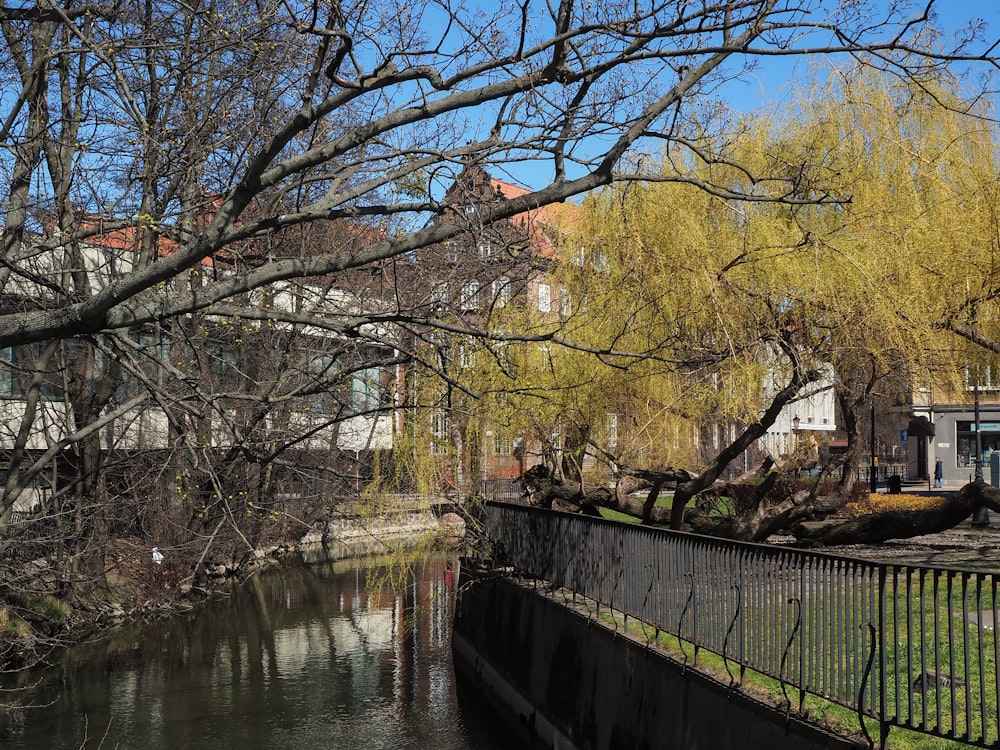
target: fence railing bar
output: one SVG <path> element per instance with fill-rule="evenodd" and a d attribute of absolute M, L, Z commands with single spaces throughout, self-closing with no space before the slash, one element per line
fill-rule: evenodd
<path fill-rule="evenodd" d="M 787 604 L 796 604 L 796 615 L 793 627 L 786 642 L 779 666 L 779 679 L 782 693 L 786 703 L 786 721 L 790 714 L 791 702 L 786 691 L 785 668 L 787 658 L 801 626 L 802 615 L 801 610 L 801 601 L 797 598 L 793 597 L 787 600 Z M 800 711 L 803 700 L 805 696 L 800 696 Z M 799 681 L 796 685 L 801 684 Z"/>
<path fill-rule="evenodd" d="M 924 674 L 927 669 L 927 630 L 928 624 L 925 613 L 926 609 L 925 603 L 927 592 L 927 571 L 921 570 L 919 574 L 921 590 L 920 606 L 921 618 L 921 629 L 920 648 L 921 654 L 919 674 Z M 922 704 L 920 728 L 926 731 L 930 729 L 927 717 L 928 709 L 928 690 L 920 691 Z M 932 600 L 936 612 L 936 601 Z M 936 627 L 933 634 L 936 640 Z M 911 679 L 913 673 L 911 670 Z"/>
<path fill-rule="evenodd" d="M 954 614 L 952 610 L 953 602 L 954 577 L 946 573 L 946 581 L 947 603 L 945 614 L 948 626 L 948 677 L 952 682 L 952 689 L 949 690 L 951 731 L 949 736 L 953 739 L 958 739 L 957 706 L 956 696 L 958 691 L 954 689 L 954 681 L 956 674 L 954 620 Z M 938 683 L 938 687 L 936 692 L 940 700 L 942 676 L 939 672 L 936 676 Z"/>
<path fill-rule="evenodd" d="M 678 619 L 678 623 L 676 633 L 677 634 L 678 646 L 684 656 L 684 666 L 686 666 L 687 660 L 687 654 L 683 647 L 683 642 L 682 638 L 683 632 L 683 621 L 686 613 L 691 602 L 694 597 L 694 581 L 693 574 L 685 572 L 684 576 L 690 579 L 690 585 L 687 598 Z"/>
<path fill-rule="evenodd" d="M 984 640 L 987 630 L 983 622 L 983 584 L 984 580 L 982 575 L 976 575 L 976 628 L 979 669 L 980 703 L 979 708 L 981 741 L 985 742 L 988 732 L 987 718 L 986 693 L 984 688 L 986 684 L 985 663 L 986 656 L 984 645 Z"/>
<path fill-rule="evenodd" d="M 876 570 L 877 576 L 877 583 L 872 588 L 872 600 L 871 614 L 875 616 L 878 624 L 878 637 L 876 645 L 878 649 L 880 662 L 879 677 L 879 700 L 878 715 L 881 726 L 886 724 L 887 718 L 888 690 L 888 655 L 886 645 L 886 604 L 887 568 L 881 567 Z M 898 643 L 898 639 L 895 638 L 896 632 L 894 627 L 894 637 L 893 644 Z"/>
<path fill-rule="evenodd" d="M 998 607 L 998 596 L 997 575 L 990 575 L 990 582 L 992 620 L 991 623 L 991 631 L 994 648 L 994 679 L 995 699 L 992 708 L 992 715 L 996 723 L 1000 728 L 1000 633 L 998 629 L 1000 625 L 1000 607 Z"/>
<path fill-rule="evenodd" d="M 728 647 L 730 637 L 740 617 L 741 612 L 742 596 L 741 588 L 739 584 L 735 584 L 733 587 L 737 594 L 736 607 L 725 636 L 723 640 L 722 653 L 723 662 L 730 679 L 729 689 L 732 690 L 736 683 L 734 676 L 729 666 Z M 741 683 L 743 674 L 741 670 L 740 679 Z"/>
<path fill-rule="evenodd" d="M 940 583 L 940 571 L 934 571 L 933 578 L 933 617 L 934 647 L 933 651 L 934 663 L 934 676 L 940 674 L 941 667 L 940 660 L 940 651 L 937 647 L 940 635 L 939 620 L 940 605 L 939 601 Z M 941 734 L 942 724 L 942 716 L 940 691 L 935 690 L 935 712 L 936 722 L 935 731 Z M 927 695 L 930 691 L 929 686 L 924 691 Z"/>
<path fill-rule="evenodd" d="M 912 645 L 914 641 L 913 621 L 912 590 L 912 576 L 906 576 L 905 604 L 906 612 L 906 630 L 907 634 L 906 643 L 906 664 L 907 674 L 912 673 L 913 669 L 914 651 Z M 914 712 L 913 701 L 913 691 L 909 689 L 909 680 L 901 680 L 897 676 L 897 707 L 899 703 L 898 695 L 901 681 L 905 687 L 907 710 L 907 720 L 909 725 L 913 727 L 913 716 Z M 899 672 L 899 666 L 896 671 Z"/>
<path fill-rule="evenodd" d="M 962 632 L 963 654 L 963 667 L 961 671 L 964 678 L 965 686 L 966 709 L 965 714 L 966 718 L 965 737 L 971 741 L 973 734 L 973 704 L 971 691 L 973 681 L 969 625 L 970 621 L 968 605 L 969 582 L 971 575 L 963 574 L 961 578 L 962 598 L 960 623 Z M 956 692 L 956 686 L 953 682 L 952 692 Z"/>
<path fill-rule="evenodd" d="M 871 623 L 867 623 L 869 634 L 869 649 L 861 679 L 861 685 L 857 693 L 856 710 L 859 723 L 862 732 L 868 743 L 869 748 L 874 748 L 874 741 L 869 733 L 865 723 L 864 698 L 865 686 L 873 664 L 875 655 L 876 631 L 875 627 Z M 866 626 L 862 625 L 859 627 L 863 628 Z"/>

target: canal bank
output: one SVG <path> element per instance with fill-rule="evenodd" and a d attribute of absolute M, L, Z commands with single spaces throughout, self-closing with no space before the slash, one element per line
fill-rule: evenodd
<path fill-rule="evenodd" d="M 35 595 L 34 609 L 51 614 L 45 619 L 36 614 L 27 627 L 0 627 L 0 669 L 19 669 L 32 665 L 56 648 L 62 648 L 131 623 L 195 609 L 231 579 L 243 579 L 257 571 L 284 564 L 287 560 L 300 558 L 310 563 L 340 559 L 389 555 L 416 549 L 430 550 L 452 547 L 464 540 L 465 524 L 459 515 L 425 508 L 383 510 L 380 514 L 348 514 L 338 511 L 319 521 L 300 534 L 248 551 L 239 560 L 203 558 L 197 571 L 177 561 L 169 549 L 162 550 L 159 561 L 152 553 L 152 547 L 137 539 L 122 539 L 104 551 L 104 584 L 76 592 L 73 601 L 63 601 L 53 595 Z M 43 560 L 29 560 L 23 563 L 21 589 L 46 591 L 53 587 L 47 579 L 31 584 L 49 568 Z"/>
<path fill-rule="evenodd" d="M 823 729 L 670 656 L 625 629 L 535 588 L 463 566 L 452 641 L 456 669 L 509 718 L 512 726 L 531 747 L 590 750 L 616 750 L 624 748 L 707 750 L 742 747 L 775 750 L 856 750 L 863 745 Z"/>
<path fill-rule="evenodd" d="M 521 750 L 485 707 L 458 692 L 452 664 L 450 629 L 458 576 L 457 557 L 440 554 L 406 559 L 395 554 L 389 567 L 373 559 L 331 561 L 309 565 L 292 562 L 222 586 L 225 595 L 214 597 L 190 612 L 130 625 L 52 656 L 52 667 L 0 676 L 0 746 L 6 750 L 96 750 L 115 747 L 149 750 L 239 750 L 263 748 L 401 750 Z"/>

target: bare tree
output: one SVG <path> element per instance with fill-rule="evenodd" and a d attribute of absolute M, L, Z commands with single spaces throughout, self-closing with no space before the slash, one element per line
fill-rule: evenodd
<path fill-rule="evenodd" d="M 944 52 L 923 43 L 935 3 L 850 3 L 815 0 L 721 0 L 696 6 L 668 1 L 641 8 L 602 3 L 516 3 L 493 13 L 444 2 L 342 3 L 206 0 L 195 3 L 130 3 L 0 8 L 0 74 L 9 93 L 0 107 L 4 212 L 0 269 L 0 344 L 17 379 L 17 404 L 6 410 L 8 471 L 0 509 L 0 527 L 12 531 L 26 490 L 38 490 L 72 557 L 99 551 L 119 513 L 92 513 L 127 488 L 177 492 L 162 528 L 185 528 L 199 561 L 225 524 L 249 547 L 250 504 L 271 496 L 269 478 L 291 449 L 345 430 L 348 418 L 370 415 L 369 447 L 387 401 L 350 395 L 377 391 L 366 371 L 387 373 L 406 361 L 447 378 L 448 369 L 409 345 L 436 329 L 472 336 L 483 332 L 476 322 L 439 316 L 425 298 L 401 290 L 398 273 L 418 251 L 467 234 L 468 220 L 445 202 L 446 189 L 471 165 L 510 175 L 531 170 L 531 191 L 482 206 L 476 220 L 486 226 L 619 180 L 645 179 L 638 151 L 663 148 L 680 165 L 725 159 L 711 106 L 721 87 L 749 73 L 760 60 L 805 55 L 851 55 L 902 76 L 919 77 L 951 61 L 992 63 L 993 43 L 974 34 Z M 798 200 L 791 176 L 751 173 L 746 193 L 704 181 L 683 168 L 673 175 L 717 194 L 748 200 Z M 149 438 L 147 476 L 110 471 L 115 450 L 138 452 Z M 301 418 L 303 398 L 325 403 L 321 420 Z M 253 342 L 254 356 L 235 363 L 226 351 Z M 66 574 L 67 583 L 100 577 L 96 567 Z M 141 421 L 155 413 L 162 435 Z M 51 493 L 38 485 L 45 476 L 57 479 Z M 148 519 L 142 507 L 130 515 L 140 526 Z M 336 238 L 343 226 L 351 226 L 351 242 Z"/>

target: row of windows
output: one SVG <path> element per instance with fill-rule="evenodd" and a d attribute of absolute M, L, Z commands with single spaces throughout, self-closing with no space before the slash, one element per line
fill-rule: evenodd
<path fill-rule="evenodd" d="M 1000 390 L 1000 379 L 999 381 L 995 370 L 990 364 L 986 364 L 980 367 L 965 367 L 963 372 L 965 388 L 970 391 L 977 388 L 982 391 L 995 391 Z"/>
<path fill-rule="evenodd" d="M 469 281 L 460 287 L 458 301 L 460 310 L 464 312 L 473 312 L 480 308 L 483 285 L 476 281 Z M 491 299 L 495 308 L 504 308 L 509 304 L 511 297 L 510 280 L 500 279 L 491 283 Z M 543 313 L 553 312 L 552 291 L 551 286 L 547 284 L 537 284 L 537 309 Z M 450 302 L 449 282 L 440 282 L 433 287 L 431 294 L 431 302 L 438 306 L 444 306 Z M 572 294 L 567 290 L 561 290 L 559 298 L 559 312 L 561 316 L 568 317 L 572 314 L 573 308 Z"/>
<path fill-rule="evenodd" d="M 0 348 L 0 398 L 25 397 L 34 378 L 37 361 L 45 345 L 23 345 L 19 346 Z M 42 382 L 41 391 L 43 397 L 51 399 L 61 399 L 63 395 L 63 385 L 60 378 L 54 374 L 45 377 Z"/>
<path fill-rule="evenodd" d="M 432 454 L 442 454 L 446 453 L 449 440 L 448 432 L 450 423 L 447 412 L 440 410 L 431 413 L 431 438 Z M 514 449 L 517 444 L 523 446 L 523 438 L 512 439 L 508 432 L 500 431 L 495 431 L 492 437 L 492 453 L 496 456 L 509 456 L 514 455 Z M 606 422 L 606 444 L 609 450 L 616 450 L 618 443 L 618 414 L 608 412 Z M 558 435 L 554 435 L 554 442 L 558 444 L 559 440 Z"/>
<path fill-rule="evenodd" d="M 312 360 L 307 368 L 314 381 L 316 392 L 307 397 L 313 410 L 318 413 L 351 415 L 371 413 L 388 404 L 385 371 L 379 367 L 364 368 L 341 376 L 342 367 L 340 363 L 329 356 L 323 355 Z"/>
<path fill-rule="evenodd" d="M 480 308 L 483 285 L 475 281 L 464 283 L 460 288 L 458 300 L 460 309 L 466 312 L 475 311 Z M 509 304 L 511 297 L 511 288 L 509 279 L 502 278 L 491 283 L 491 297 L 494 307 L 503 308 Z M 451 297 L 448 282 L 441 282 L 432 287 L 431 302 L 439 307 L 449 304 Z"/>
<path fill-rule="evenodd" d="M 552 312 L 552 294 L 551 287 L 547 284 L 539 284 L 537 288 L 537 302 L 538 310 L 543 313 L 548 313 Z M 572 315 L 573 307 L 572 294 L 566 289 L 560 290 L 559 309 L 560 315 L 565 318 Z"/>
<path fill-rule="evenodd" d="M 388 379 L 382 367 L 369 367 L 345 372 L 342 363 L 328 355 L 320 355 L 309 361 L 303 375 L 302 400 L 318 413 L 359 414 L 375 411 L 388 403 Z M 0 348 L 0 398 L 23 399 L 28 395 L 40 354 L 45 344 Z M 254 380 L 244 372 L 243 356 L 247 353 L 246 348 L 230 344 L 214 343 L 204 353 L 209 371 L 233 387 L 239 387 L 240 381 Z M 156 362 L 168 362 L 169 344 L 165 337 L 144 334 L 133 337 L 149 357 L 145 360 L 138 358 L 138 365 L 151 379 L 162 384 L 166 376 L 166 369 L 158 366 Z M 56 363 L 42 379 L 41 393 L 44 398 L 57 401 L 64 398 L 63 374 Z M 123 401 L 140 393 L 144 387 L 137 375 L 123 368 L 120 382 L 114 394 L 116 400 Z M 107 375 L 105 355 L 99 349 L 95 354 L 94 365 L 95 381 Z M 74 356 L 75 342 L 67 342 L 62 356 L 67 360 Z"/>

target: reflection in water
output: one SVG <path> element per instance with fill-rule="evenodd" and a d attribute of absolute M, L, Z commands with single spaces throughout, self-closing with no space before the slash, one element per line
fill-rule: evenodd
<path fill-rule="evenodd" d="M 32 675 L 17 675 L 22 687 L 42 677 L 39 688 L 5 694 L 0 700 L 12 707 L 0 710 L 0 748 L 168 748 L 172 750 L 245 748 L 409 748 L 451 750 L 494 750 L 515 747 L 495 718 L 464 702 L 460 711 L 456 699 L 449 638 L 456 573 L 441 557 L 420 561 L 399 585 L 377 584 L 379 573 L 339 563 L 288 567 L 255 577 L 224 599 L 210 602 L 188 617 L 175 617 L 116 634 L 110 641 L 71 649 L 54 668 Z"/>

